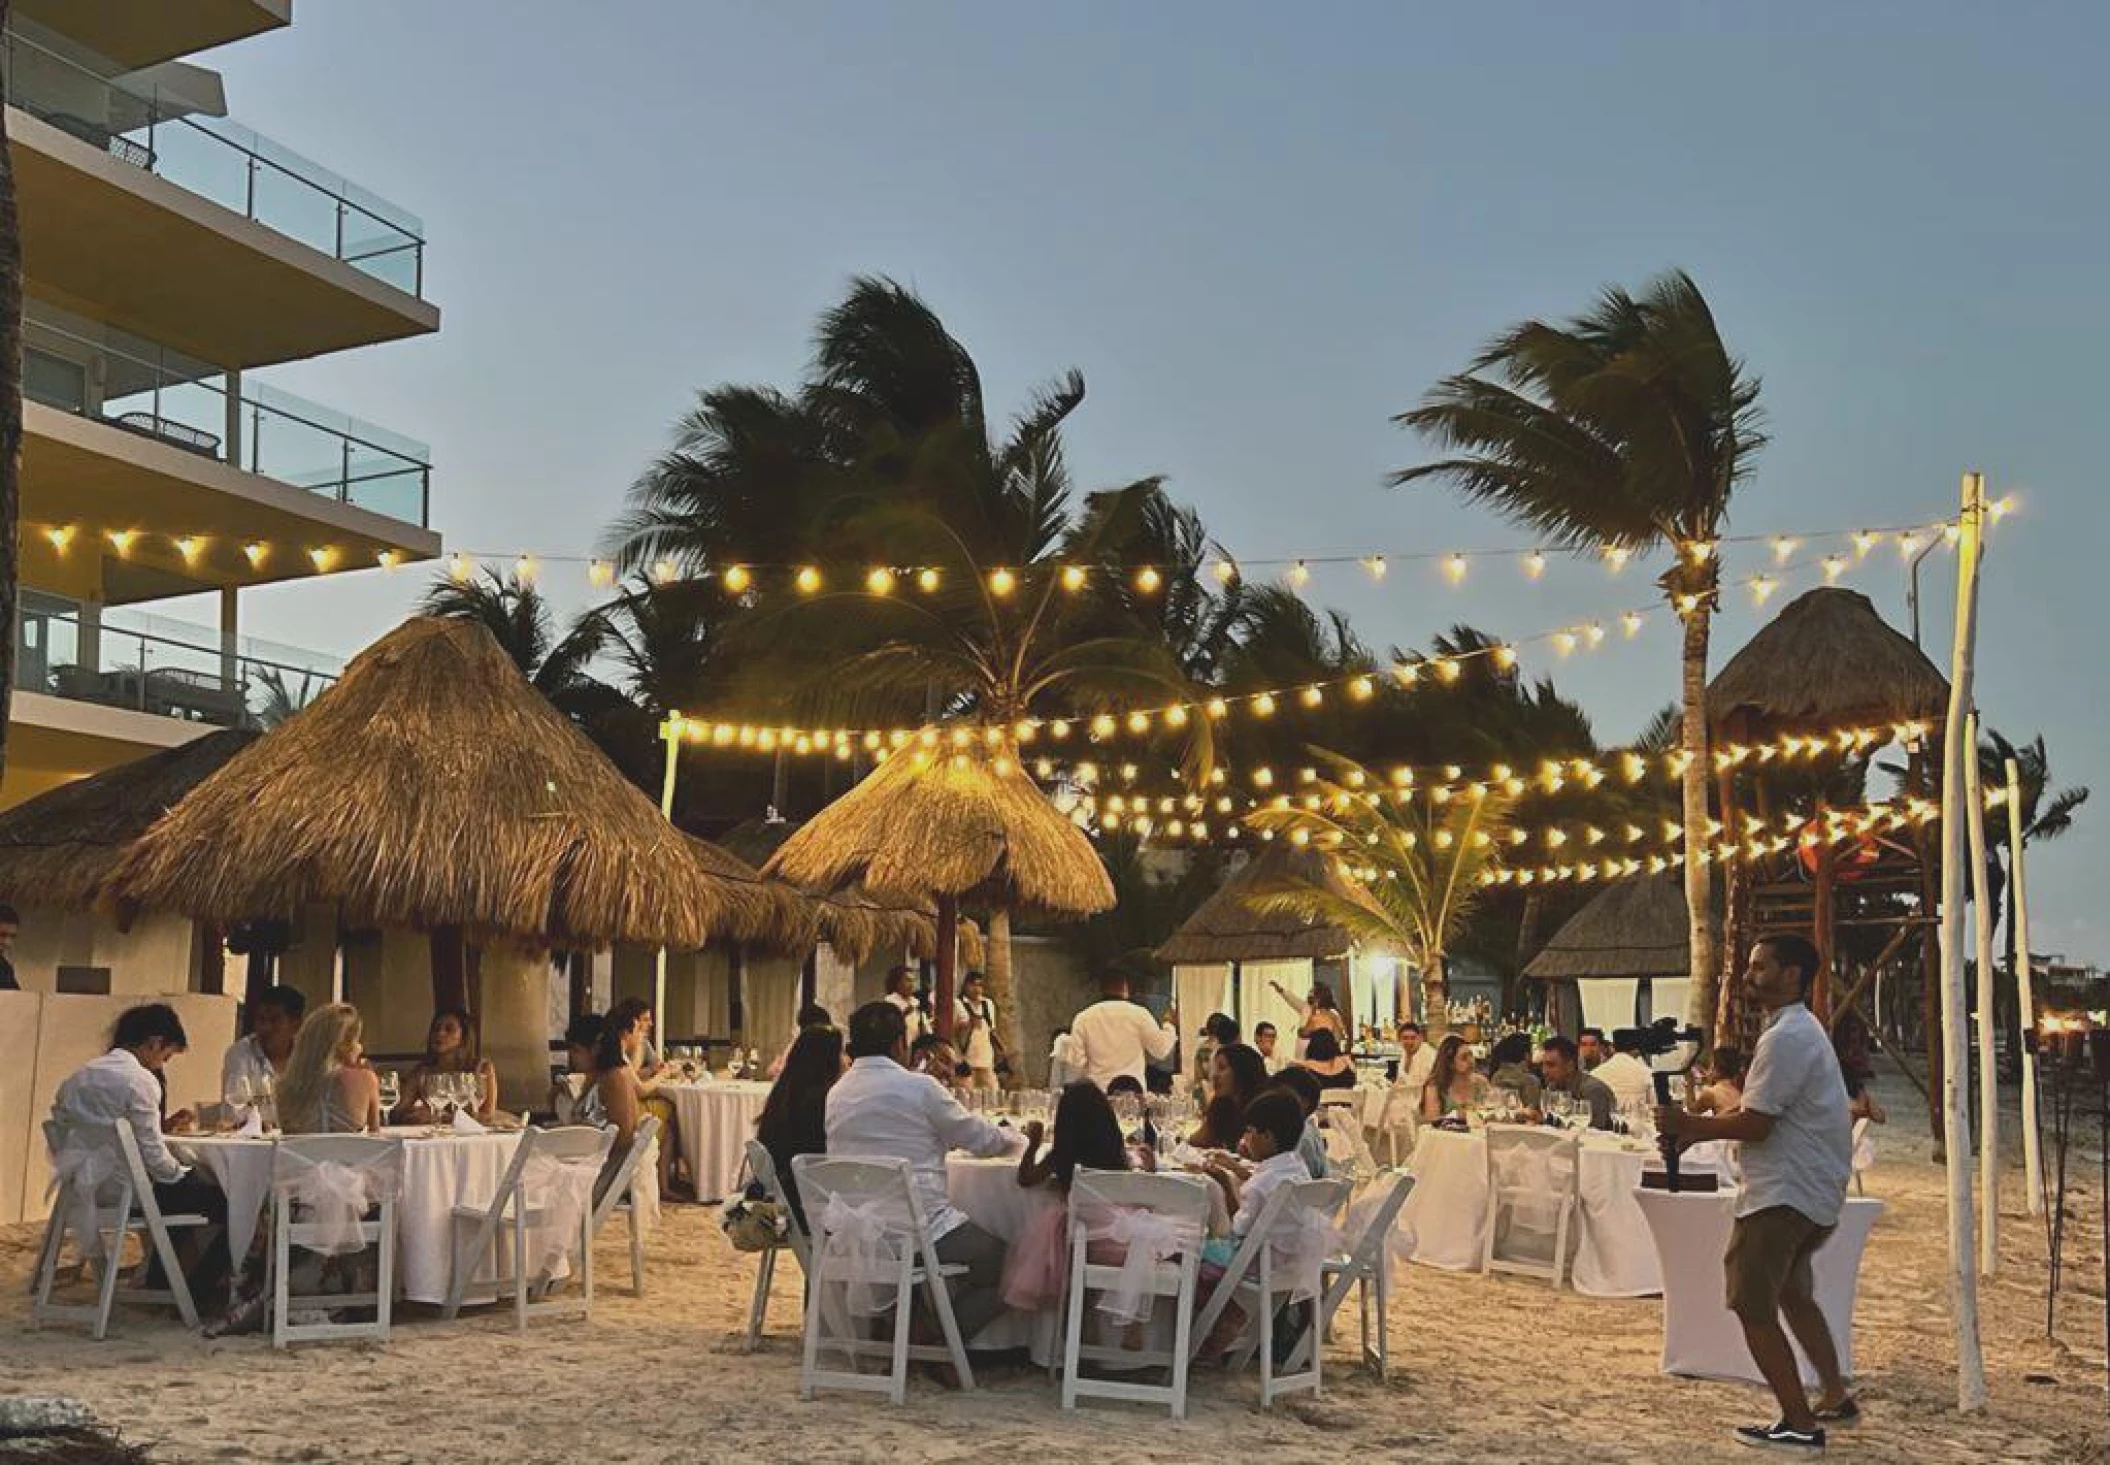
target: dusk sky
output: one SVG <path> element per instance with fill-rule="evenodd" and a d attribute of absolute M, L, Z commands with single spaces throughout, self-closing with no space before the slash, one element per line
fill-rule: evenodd
<path fill-rule="evenodd" d="M 2094 579 L 2110 522 L 2088 433 L 2110 313 L 2099 279 L 2106 226 L 2100 62 L 2110 46 L 2110 9 L 2064 5 L 1138 5 L 544 3 L 540 0 L 298 0 L 292 28 L 201 58 L 225 73 L 231 115 L 425 219 L 427 292 L 445 312 L 437 337 L 276 370 L 269 380 L 432 445 L 434 520 L 452 550 L 588 555 L 697 388 L 724 381 L 794 382 L 816 317 L 858 272 L 890 275 L 919 289 L 976 356 L 997 413 L 1071 365 L 1090 385 L 1067 442 L 1083 487 L 1162 472 L 1229 550 L 1248 557 L 1531 547 L 1531 538 L 1433 486 L 1391 491 L 1383 477 L 1427 450 L 1388 420 L 1505 323 L 1581 310 L 1599 287 L 1682 265 L 1700 280 L 1732 345 L 1761 377 L 1773 442 L 1732 510 L 1735 535 L 1931 521 L 1955 512 L 1960 472 L 1978 467 L 2020 510 L 1997 530 L 1984 581 L 1980 706 L 2011 737 L 2048 736 L 2058 781 L 2110 787 Z M 1315 576 L 1311 597 L 1349 610 L 1370 643 L 1416 645 L 1458 620 L 1516 640 L 1646 601 L 1648 574 L 1560 563 L 1532 584 L 1510 559 L 1481 564 L 1455 589 L 1430 564 L 1402 565 L 1379 587 L 1349 571 Z M 271 640 L 349 654 L 402 616 L 428 575 L 350 575 L 250 594 L 244 629 Z M 1566 661 L 1527 658 L 1590 708 L 1601 739 L 1626 738 L 1676 693 L 1676 641 L 1664 616 L 1636 640 Z M 2091 961 L 2110 957 L 2096 876 L 2109 802 L 2033 860 L 2035 948 Z M 1926 646 L 1946 666 L 1955 559 L 1938 552 L 1924 568 Z M 1888 547 L 1847 580 L 1907 626 L 1901 558 Z M 1719 624 L 1717 667 L 1761 619 L 1741 595 Z M 587 603 L 583 570 L 550 576 L 567 610 Z M 1732 577 L 1768 568 L 1762 546 L 1729 556 Z M 1773 604 L 1818 582 L 1807 553 Z"/>

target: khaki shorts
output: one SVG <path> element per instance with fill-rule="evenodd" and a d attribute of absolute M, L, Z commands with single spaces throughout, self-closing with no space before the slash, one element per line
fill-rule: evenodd
<path fill-rule="evenodd" d="M 1790 1206 L 1775 1206 L 1736 1219 L 1725 1259 L 1726 1307 L 1745 1322 L 1770 1322 L 1776 1317 L 1784 1301 L 1807 1301 L 1813 1297 L 1811 1258 L 1835 1228 L 1818 1224 Z"/>

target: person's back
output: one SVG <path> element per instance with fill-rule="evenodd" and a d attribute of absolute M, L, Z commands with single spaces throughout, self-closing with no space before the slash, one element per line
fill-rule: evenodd
<path fill-rule="evenodd" d="M 1158 1024 L 1147 1009 L 1130 1000 L 1126 983 L 1110 982 L 1103 989 L 1103 999 L 1078 1013 L 1071 1023 L 1073 1050 L 1084 1076 L 1103 1088 L 1115 1078 L 1125 1075 L 1142 1080 L 1150 1060 L 1165 1058 L 1177 1044 L 1177 1033 L 1171 1026 Z"/>
<path fill-rule="evenodd" d="M 1647 1064 L 1634 1052 L 1621 1048 L 1596 1068 L 1589 1071 L 1591 1077 L 1609 1088 L 1616 1105 L 1622 1108 L 1637 1104 L 1652 1104 L 1654 1100 L 1652 1074 Z"/>

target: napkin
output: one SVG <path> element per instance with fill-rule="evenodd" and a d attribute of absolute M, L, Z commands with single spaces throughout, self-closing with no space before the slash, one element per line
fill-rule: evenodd
<path fill-rule="evenodd" d="M 246 1111 L 246 1116 L 234 1132 L 236 1138 L 262 1138 L 264 1133 L 260 1109 L 251 1105 Z"/>
<path fill-rule="evenodd" d="M 487 1127 L 467 1112 L 457 1109 L 454 1114 L 451 1126 L 454 1132 L 464 1134 L 478 1134 L 487 1132 Z"/>

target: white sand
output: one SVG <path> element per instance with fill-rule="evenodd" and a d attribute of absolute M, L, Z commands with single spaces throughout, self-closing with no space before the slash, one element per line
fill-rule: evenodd
<path fill-rule="evenodd" d="M 980 1391 L 958 1396 L 919 1380 L 900 1410 L 873 1396 L 797 1400 L 796 1299 L 782 1274 L 763 1352 L 735 1352 L 755 1264 L 724 1244 L 714 1210 L 674 1207 L 651 1244 L 648 1298 L 604 1292 L 590 1327 L 555 1322 L 522 1339 L 496 1318 L 442 1325 L 424 1309 L 406 1308 L 391 1346 L 313 1346 L 281 1355 L 256 1337 L 205 1342 L 158 1314 L 125 1310 L 102 1345 L 75 1329 L 27 1332 L 25 1286 L 38 1237 L 31 1227 L 0 1232 L 0 1392 L 73 1394 L 162 1460 L 553 1461 L 1013 1461 L 1045 1458 L 1078 1465 L 1189 1461 L 1234 1449 L 1250 1460 L 1550 1462 L 1742 1459 L 1726 1431 L 1768 1413 L 1758 1390 L 1660 1376 L 1658 1303 L 1589 1300 L 1533 1282 L 1407 1269 L 1391 1321 L 1396 1377 L 1381 1387 L 1349 1367 L 1352 1326 L 1341 1329 L 1325 1396 L 1260 1412 L 1253 1376 L 1203 1375 L 1184 1425 L 1137 1406 L 1101 1404 L 1064 1415 L 1044 1373 L 1025 1367 L 988 1368 Z M 1866 1423 L 1836 1437 L 1835 1457 L 1880 1462 L 2110 1459 L 2102 1365 L 2102 1269 L 2094 1155 L 2071 1160 L 2069 1259 L 2059 1344 L 2042 1337 L 2045 1233 L 2024 1211 L 2019 1173 L 2003 1188 L 2004 1274 L 1982 1293 L 1992 1410 L 1969 1420 L 1955 1415 L 1940 1174 L 1904 1114 L 1879 1135 L 1884 1160 L 1869 1189 L 1891 1204 L 1867 1249 L 1855 1340 Z M 602 1278 L 628 1278 L 620 1237 L 611 1234 L 598 1256 Z"/>

